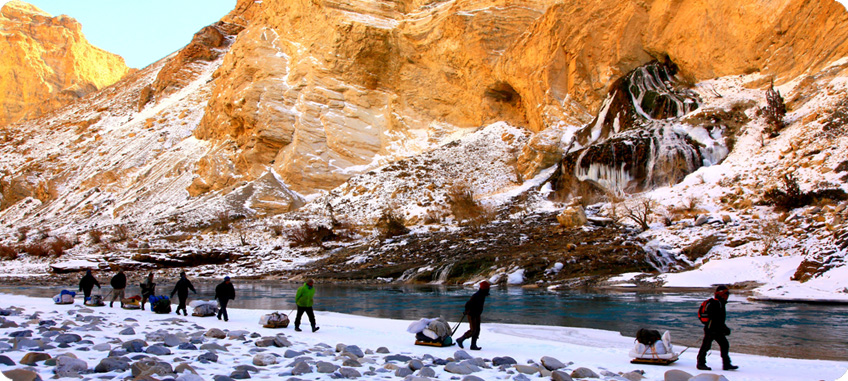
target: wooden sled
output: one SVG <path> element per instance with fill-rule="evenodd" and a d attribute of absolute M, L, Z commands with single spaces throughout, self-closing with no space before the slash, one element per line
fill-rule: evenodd
<path fill-rule="evenodd" d="M 678 360 L 678 357 L 666 359 L 656 358 L 636 358 L 631 360 L 630 363 L 635 364 L 665 365 L 666 366 Z"/>
<path fill-rule="evenodd" d="M 446 345 L 442 342 L 428 342 L 424 341 L 416 340 L 414 344 L 417 345 L 427 346 L 438 347 L 447 347 L 455 345 L 452 341 L 450 344 Z"/>

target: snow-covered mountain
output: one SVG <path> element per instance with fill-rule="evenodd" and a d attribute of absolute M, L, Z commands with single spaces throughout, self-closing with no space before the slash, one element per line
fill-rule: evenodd
<path fill-rule="evenodd" d="M 460 282 L 482 278 L 555 287 L 628 271 L 701 271 L 736 258 L 752 258 L 759 272 L 730 279 L 727 269 L 714 272 L 714 283 L 758 282 L 764 295 L 777 296 L 796 281 L 835 297 L 844 289 L 845 225 L 845 127 L 848 14 L 836 1 L 769 1 L 754 5 L 744 2 L 590 1 L 567 5 L 553 2 L 330 2 L 242 1 L 219 22 L 198 32 L 185 49 L 46 117 L 5 127 L 0 152 L 0 222 L 4 231 L 3 254 L 25 274 L 85 266 L 190 267 L 198 275 L 324 274 L 338 278 Z M 660 279 L 620 277 L 614 281 L 647 284 L 678 282 L 659 274 Z"/>

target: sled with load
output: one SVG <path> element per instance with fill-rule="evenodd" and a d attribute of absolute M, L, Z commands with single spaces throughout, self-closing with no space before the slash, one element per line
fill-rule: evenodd
<path fill-rule="evenodd" d="M 289 324 L 290 320 L 286 314 L 278 312 L 275 312 L 261 316 L 259 323 L 264 328 L 286 328 Z"/>
<path fill-rule="evenodd" d="M 670 339 L 670 333 L 666 330 L 661 336 L 657 330 L 651 330 L 642 328 L 637 333 L 634 347 L 629 353 L 632 358 L 631 363 L 638 364 L 668 365 L 678 360 L 679 356 L 682 352 L 678 353 L 674 352 L 674 349 Z"/>
<path fill-rule="evenodd" d="M 192 316 L 200 317 L 215 316 L 218 312 L 219 309 L 216 301 L 210 301 L 194 300 L 189 303 L 189 306 L 193 308 Z"/>
<path fill-rule="evenodd" d="M 135 309 L 140 309 L 140 304 L 141 298 L 138 294 L 130 297 L 121 300 L 123 310 L 124 309 L 132 310 Z"/>
<path fill-rule="evenodd" d="M 454 343 L 451 336 L 452 332 L 449 325 L 442 317 L 430 319 L 424 318 L 410 324 L 407 331 L 414 334 L 416 338 L 414 345 L 418 345 L 440 347 L 445 347 L 452 346 Z"/>
<path fill-rule="evenodd" d="M 92 306 L 96 307 L 105 306 L 105 302 L 103 301 L 103 297 L 100 295 L 91 295 L 90 297 L 85 299 L 84 304 L 84 305 L 88 306 Z"/>
<path fill-rule="evenodd" d="M 73 304 L 74 302 L 75 292 L 67 290 L 61 290 L 60 294 L 55 295 L 53 298 L 54 304 Z"/>
<path fill-rule="evenodd" d="M 151 310 L 155 313 L 162 314 L 166 314 L 171 312 L 171 306 L 169 297 L 164 295 L 160 296 L 154 296 L 149 297 L 149 301 L 151 305 Z"/>

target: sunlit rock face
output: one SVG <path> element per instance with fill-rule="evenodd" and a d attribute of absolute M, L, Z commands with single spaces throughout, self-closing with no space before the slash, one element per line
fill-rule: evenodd
<path fill-rule="evenodd" d="M 845 12 L 833 1 L 772 0 L 760 3 L 656 0 L 647 2 L 582 0 L 565 3 L 545 1 L 292 1 L 270 0 L 259 2 L 242 0 L 224 21 L 245 26 L 216 75 L 216 88 L 196 137 L 232 148 L 215 150 L 209 161 L 230 162 L 231 171 L 201 173 L 192 191 L 196 194 L 221 188 L 211 185 L 253 180 L 273 169 L 290 188 L 306 194 L 333 188 L 376 161 L 394 158 L 401 147 L 422 147 L 409 141 L 426 141 L 446 129 L 476 128 L 499 120 L 537 132 L 555 127 L 584 125 L 601 110 L 612 83 L 636 68 L 655 60 L 675 62 L 680 76 L 690 82 L 721 76 L 759 71 L 783 80 L 809 69 L 814 70 L 848 53 Z M 532 177 L 563 153 L 544 139 L 533 139 L 534 145 L 518 160 L 523 177 Z"/>
<path fill-rule="evenodd" d="M 130 71 L 120 56 L 102 50 L 89 44 L 82 33 L 80 24 L 72 18 L 65 16 L 54 17 L 29 4 L 15 0 L 5 4 L 0 11 L 0 125 L 11 123 L 39 116 L 49 111 L 68 104 L 92 92 L 117 82 Z"/>
<path fill-rule="evenodd" d="M 578 133 L 562 162 L 560 189 L 584 192 L 593 188 L 597 191 L 619 194 L 641 191 L 655 187 L 676 183 L 701 166 L 716 164 L 725 158 L 728 152 L 723 134 L 727 127 L 721 125 L 709 126 L 692 125 L 681 120 L 699 107 L 698 95 L 687 89 L 678 79 L 677 67 L 670 63 L 653 62 L 636 69 L 614 84 L 597 117 Z"/>

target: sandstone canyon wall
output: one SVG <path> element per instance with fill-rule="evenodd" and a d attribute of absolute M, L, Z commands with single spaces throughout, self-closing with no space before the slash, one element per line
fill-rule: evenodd
<path fill-rule="evenodd" d="M 93 46 L 87 42 L 81 31 L 81 25 L 74 19 L 63 15 L 54 17 L 31 5 L 17 0 L 5 4 L 0 11 L 0 126 L 39 116 L 49 111 L 68 104 L 92 92 L 115 83 L 130 71 L 121 57 Z"/>
<path fill-rule="evenodd" d="M 307 194 L 336 187 L 363 166 L 393 155 L 399 146 L 409 149 L 411 139 L 422 149 L 455 131 L 503 121 L 538 132 L 555 127 L 584 125 L 595 115 L 613 82 L 639 66 L 654 60 L 676 63 L 681 76 L 691 81 L 736 74 L 759 72 L 773 76 L 778 82 L 820 68 L 848 53 L 848 15 L 836 1 L 771 0 L 758 2 L 653 0 L 649 1 L 436 1 L 241 1 L 225 20 L 246 26 L 215 75 L 216 87 L 196 136 L 223 146 L 203 161 L 217 166 L 202 165 L 189 192 L 195 195 L 259 178 L 273 169 L 291 189 Z M 562 154 L 559 149 L 546 146 L 534 147 L 532 141 L 519 164 L 525 177 L 532 176 Z"/>

